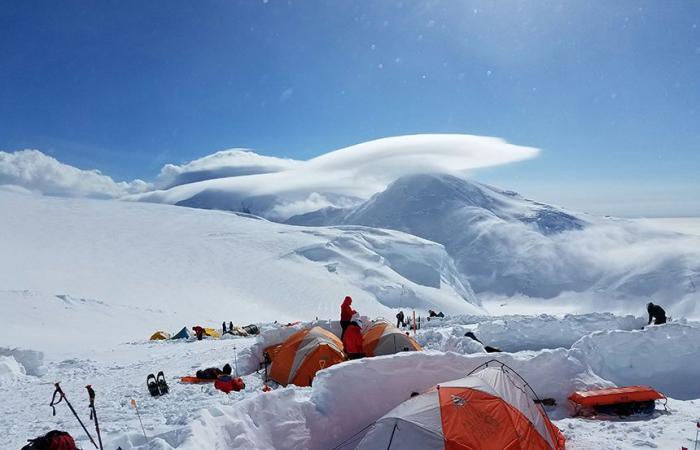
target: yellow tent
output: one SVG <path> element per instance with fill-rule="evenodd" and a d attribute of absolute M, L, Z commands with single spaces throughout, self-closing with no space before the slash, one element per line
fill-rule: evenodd
<path fill-rule="evenodd" d="M 204 328 L 204 333 L 207 337 L 208 336 L 215 338 L 220 338 L 221 336 L 221 334 L 216 330 L 212 328 Z"/>
<path fill-rule="evenodd" d="M 171 338 L 170 334 L 164 331 L 156 331 L 150 338 L 150 340 L 165 340 Z"/>

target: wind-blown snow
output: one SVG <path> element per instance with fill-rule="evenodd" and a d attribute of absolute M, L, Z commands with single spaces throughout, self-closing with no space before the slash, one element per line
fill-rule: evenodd
<path fill-rule="evenodd" d="M 135 180 L 131 182 L 116 182 L 110 177 L 103 174 L 97 170 L 84 170 L 62 163 L 51 157 L 37 150 L 24 150 L 11 153 L 0 151 L 0 185 L 10 185 L 19 186 L 30 191 L 47 195 L 71 197 L 116 198 L 129 194 L 141 193 L 151 189 L 149 184 L 141 180 Z"/>
<path fill-rule="evenodd" d="M 244 210 L 275 219 L 283 219 L 294 215 L 316 210 L 320 206 L 345 207 L 377 192 L 399 177 L 416 173 L 435 172 L 462 173 L 467 170 L 498 165 L 530 158 L 538 154 L 538 149 L 510 144 L 498 138 L 451 134 L 434 134 L 391 137 L 362 143 L 328 153 L 277 172 L 215 179 L 181 185 L 164 191 L 157 191 L 131 198 L 146 201 L 175 204 L 204 208 L 240 211 Z M 318 202 L 320 195 L 325 202 Z"/>

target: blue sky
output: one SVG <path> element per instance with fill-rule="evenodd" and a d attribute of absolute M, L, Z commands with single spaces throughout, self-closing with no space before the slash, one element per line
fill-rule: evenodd
<path fill-rule="evenodd" d="M 224 148 L 249 147 L 261 153 L 303 159 L 358 142 L 391 135 L 446 132 L 499 136 L 513 143 L 543 148 L 540 158 L 475 173 L 477 179 L 522 192 L 533 198 L 593 212 L 626 215 L 700 215 L 700 2 L 690 1 L 553 2 L 549 1 L 460 2 L 456 1 L 267 1 L 144 2 L 140 1 L 7 1 L 0 4 L 0 150 L 36 148 L 79 168 L 97 168 L 117 179 L 153 178 L 164 163 L 187 161 Z"/>

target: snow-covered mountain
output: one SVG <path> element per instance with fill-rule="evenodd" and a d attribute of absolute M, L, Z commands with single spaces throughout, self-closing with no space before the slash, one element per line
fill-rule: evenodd
<path fill-rule="evenodd" d="M 286 223 L 310 226 L 353 224 L 402 231 L 443 244 L 456 263 L 457 267 L 470 281 L 476 292 L 509 295 L 521 294 L 537 298 L 552 298 L 568 291 L 589 292 L 600 300 L 652 298 L 682 306 L 683 314 L 692 312 L 700 295 L 695 288 L 700 276 L 700 241 L 694 237 L 660 232 L 628 221 L 598 218 L 573 213 L 526 199 L 515 193 L 444 174 L 420 174 L 400 178 L 359 206 L 345 209 L 329 208 L 290 218 Z"/>
<path fill-rule="evenodd" d="M 458 272 L 442 246 L 404 233 L 353 226 L 333 228 L 300 228 L 271 222 L 252 216 L 161 205 L 128 202 L 54 198 L 0 191 L 0 210 L 8 212 L 0 223 L 0 304 L 4 312 L 0 325 L 6 333 L 5 345 L 21 345 L 40 349 L 51 342 L 66 349 L 66 341 L 86 345 L 111 339 L 119 343 L 131 336 L 146 336 L 157 328 L 173 330 L 199 323 L 219 324 L 224 320 L 243 322 L 280 321 L 337 317 L 342 297 L 352 295 L 357 310 L 375 316 L 393 317 L 392 308 L 438 309 L 453 313 L 483 312 L 468 283 Z M 33 338 L 20 331 L 30 325 L 45 331 Z M 72 317 L 90 317 L 89 321 L 62 327 Z M 95 334 L 88 340 L 78 338 L 88 332 Z M 45 332 L 56 336 L 47 341 Z"/>
<path fill-rule="evenodd" d="M 467 170 L 530 158 L 537 154 L 537 149 L 513 145 L 496 138 L 462 135 L 415 135 L 380 139 L 333 151 L 305 162 L 259 155 L 244 149 L 227 150 L 182 164 L 167 164 L 153 182 L 118 183 L 95 171 L 80 170 L 33 151 L 0 154 L 0 189 L 41 192 L 46 194 L 103 197 L 254 214 L 276 222 L 307 226 L 354 225 L 402 231 L 441 244 L 454 262 L 462 286 L 471 285 L 483 300 L 502 303 L 515 299 L 556 299 L 548 305 L 587 306 L 579 311 L 599 309 L 632 312 L 651 299 L 673 307 L 673 315 L 699 315 L 700 245 L 697 237 L 673 233 L 630 221 L 579 214 L 528 200 L 515 193 L 466 180 Z M 381 288 L 381 298 L 393 298 L 398 293 Z M 400 298 L 410 298 L 401 287 Z M 41 178 L 43 171 L 54 175 Z M 389 306 L 396 300 L 385 300 Z"/>
<path fill-rule="evenodd" d="M 216 153 L 180 166 L 169 164 L 162 169 L 156 184 L 160 189 L 129 197 L 134 200 L 181 205 L 200 208 L 245 211 L 274 220 L 282 221 L 292 216 L 331 206 L 343 208 L 359 204 L 401 176 L 431 171 L 463 173 L 472 169 L 503 164 L 530 158 L 538 153 L 538 149 L 510 144 L 498 138 L 455 134 L 427 134 L 383 138 L 332 151 L 306 161 L 297 161 L 263 156 L 247 151 L 228 151 Z"/>

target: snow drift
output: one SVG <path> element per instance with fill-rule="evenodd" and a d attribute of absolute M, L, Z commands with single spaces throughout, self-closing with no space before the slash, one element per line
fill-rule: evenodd
<path fill-rule="evenodd" d="M 672 397 L 680 399 L 700 399 L 700 385 L 697 381 L 700 373 L 700 353 L 695 343 L 700 342 L 700 327 L 671 323 L 660 326 L 648 327 L 644 330 L 626 331 L 621 330 L 601 331 L 583 337 L 572 346 L 572 353 L 580 355 L 596 374 L 619 385 L 650 385 Z"/>
<path fill-rule="evenodd" d="M 559 317 L 542 314 L 538 316 L 513 315 L 501 316 L 456 316 L 422 322 L 418 337 L 419 342 L 426 348 L 444 351 L 457 351 L 461 353 L 472 353 L 484 350 L 482 346 L 464 335 L 468 331 L 472 331 L 483 343 L 505 351 L 514 352 L 526 350 L 538 350 L 544 348 L 568 348 L 581 338 L 594 332 L 604 330 L 638 330 L 646 324 L 646 319 L 629 315 L 620 316 L 609 313 L 590 313 L 588 314 L 569 314 Z"/>

